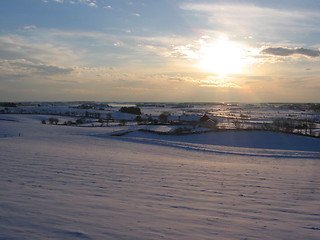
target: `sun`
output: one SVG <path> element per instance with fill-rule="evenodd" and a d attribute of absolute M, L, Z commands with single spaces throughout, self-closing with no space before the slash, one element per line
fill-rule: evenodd
<path fill-rule="evenodd" d="M 242 73 L 245 64 L 244 57 L 244 48 L 241 46 L 228 40 L 219 40 L 202 46 L 200 50 L 199 60 L 198 67 L 205 71 L 219 75 L 224 76 L 229 74 L 233 74 Z"/>

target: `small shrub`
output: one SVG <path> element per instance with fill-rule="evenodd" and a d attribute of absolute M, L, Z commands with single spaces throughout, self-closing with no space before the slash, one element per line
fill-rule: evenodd
<path fill-rule="evenodd" d="M 127 122 L 128 121 L 123 119 L 121 120 L 120 121 L 119 125 L 121 126 L 125 126 Z"/>
<path fill-rule="evenodd" d="M 137 116 L 135 119 L 135 121 L 140 122 L 144 121 L 143 120 L 141 116 Z"/>
<path fill-rule="evenodd" d="M 237 130 L 242 129 L 243 128 L 243 124 L 242 123 L 239 119 L 235 118 L 231 120 L 233 121 L 232 122 Z"/>
<path fill-rule="evenodd" d="M 153 119 L 150 115 L 147 120 L 149 122 L 153 122 Z"/>
<path fill-rule="evenodd" d="M 73 122 L 69 120 L 70 121 L 65 121 L 64 124 L 68 126 L 73 125 L 75 123 Z"/>
<path fill-rule="evenodd" d="M 12 102 L 1 102 L 0 105 L 2 107 L 17 107 L 17 104 Z"/>
<path fill-rule="evenodd" d="M 53 124 L 57 125 L 59 121 L 59 119 L 51 117 L 51 118 L 48 119 L 50 124 Z"/>
<path fill-rule="evenodd" d="M 80 118 L 76 120 L 76 124 L 84 124 L 85 123 L 85 119 L 81 118 Z"/>
<path fill-rule="evenodd" d="M 119 111 L 124 113 L 128 113 L 137 115 L 141 115 L 141 109 L 138 107 L 121 107 Z"/>
<path fill-rule="evenodd" d="M 106 116 L 107 120 L 111 120 L 112 118 L 112 114 L 111 113 L 107 113 Z"/>
<path fill-rule="evenodd" d="M 167 123 L 168 121 L 168 119 L 170 115 L 170 113 L 166 112 L 162 112 L 164 113 L 161 113 L 159 117 L 159 121 L 162 123 Z"/>

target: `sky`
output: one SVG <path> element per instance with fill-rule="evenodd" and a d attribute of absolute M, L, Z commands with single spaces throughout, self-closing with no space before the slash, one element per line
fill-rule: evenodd
<path fill-rule="evenodd" d="M 0 101 L 76 101 L 80 100 L 97 101 L 148 102 L 320 102 L 320 0 L 314 0 L 188 0 L 19 0 L 0 0 Z"/>

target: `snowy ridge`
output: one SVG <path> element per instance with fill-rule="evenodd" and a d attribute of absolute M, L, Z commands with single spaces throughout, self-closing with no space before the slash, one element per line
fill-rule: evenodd
<path fill-rule="evenodd" d="M 312 138 L 287 134 L 261 131 L 227 132 L 218 132 L 195 134 L 183 136 L 167 135 L 159 135 L 154 133 L 146 132 L 132 131 L 129 133 L 121 136 L 121 139 L 128 141 L 133 141 L 146 144 L 150 144 L 181 148 L 183 149 L 201 151 L 223 154 L 235 154 L 247 156 L 258 156 L 282 158 L 311 158 L 320 159 L 320 139 Z"/>
<path fill-rule="evenodd" d="M 166 136 L 142 132 L 133 126 L 101 127 L 73 127 L 40 124 L 40 116 L 13 116 L 17 121 L 0 121 L 0 240 L 14 239 L 25 240 L 61 239 L 154 240 L 164 239 L 169 240 L 227 240 L 232 239 L 243 240 L 298 239 L 319 240 L 320 221 L 319 204 L 320 199 L 319 150 L 319 139 L 265 132 L 227 132 L 181 136 Z M 117 137 L 110 135 L 129 130 L 133 132 Z"/>
<path fill-rule="evenodd" d="M 202 151 L 215 153 L 222 154 L 232 154 L 248 156 L 272 157 L 281 158 L 311 158 L 320 159 L 320 152 L 307 151 L 281 150 L 262 149 L 252 148 L 233 147 L 204 144 L 189 143 L 174 141 L 165 140 L 149 138 L 135 137 L 123 137 L 123 139 L 130 141 L 141 142 L 139 143 L 155 144 L 172 147 L 182 148 L 188 150 Z"/>

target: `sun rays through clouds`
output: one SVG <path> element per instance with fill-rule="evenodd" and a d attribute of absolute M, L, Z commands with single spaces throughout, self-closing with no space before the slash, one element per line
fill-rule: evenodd
<path fill-rule="evenodd" d="M 73 92 L 73 97 L 79 99 L 85 91 L 88 100 L 104 99 L 107 94 L 109 99 L 123 97 L 125 101 L 134 101 L 145 97 L 145 101 L 161 101 L 162 97 L 174 101 L 192 100 L 197 101 L 249 101 L 248 95 L 259 96 L 260 101 L 296 101 L 319 102 L 320 50 L 319 5 L 317 0 L 307 0 L 303 2 L 295 0 L 290 2 L 246 0 L 240 2 L 235 0 L 225 1 L 148 1 L 126 0 L 117 1 L 105 0 L 42 0 L 36 1 L 2 0 L 0 11 L 3 20 L 0 24 L 0 73 L 1 87 L 0 92 L 3 101 L 11 99 L 15 92 L 20 99 L 31 100 L 37 96 L 35 89 L 54 99 L 58 92 Z M 24 96 L 17 90 L 24 86 Z M 224 91 L 229 91 L 231 95 L 226 95 Z"/>

